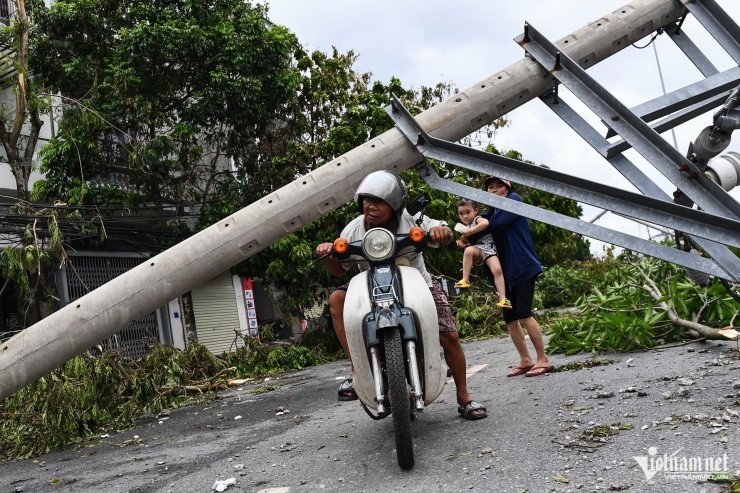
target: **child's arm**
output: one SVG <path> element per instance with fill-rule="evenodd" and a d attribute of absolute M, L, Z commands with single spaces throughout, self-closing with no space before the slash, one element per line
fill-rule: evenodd
<path fill-rule="evenodd" d="M 461 237 L 467 241 L 468 237 L 474 234 L 482 232 L 486 230 L 489 224 L 488 220 L 482 217 L 478 216 L 477 219 L 476 224 L 468 229 L 461 233 Z"/>

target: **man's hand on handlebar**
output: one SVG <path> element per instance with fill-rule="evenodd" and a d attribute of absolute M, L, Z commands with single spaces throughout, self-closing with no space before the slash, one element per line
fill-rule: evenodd
<path fill-rule="evenodd" d="M 333 243 L 327 242 L 328 243 L 323 243 L 319 244 L 316 248 L 315 253 L 317 257 L 321 257 L 330 254 L 333 250 Z"/>
<path fill-rule="evenodd" d="M 431 243 L 443 245 L 447 245 L 453 241 L 454 237 L 452 231 L 449 227 L 445 226 L 435 226 L 431 227 L 428 233 L 429 237 Z"/>
<path fill-rule="evenodd" d="M 342 266 L 340 259 L 336 256 L 331 254 L 334 250 L 334 243 L 320 243 L 316 248 L 315 253 L 318 258 L 322 259 L 327 269 L 332 275 L 339 276 L 343 275 L 346 271 Z"/>

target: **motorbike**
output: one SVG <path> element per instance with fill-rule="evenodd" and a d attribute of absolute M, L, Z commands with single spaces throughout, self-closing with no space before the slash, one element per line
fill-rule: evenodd
<path fill-rule="evenodd" d="M 373 228 L 366 232 L 362 240 L 350 243 L 341 238 L 334 241 L 333 253 L 343 261 L 358 257 L 364 260 L 369 268 L 355 275 L 348 285 L 344 308 L 344 321 L 348 344 L 354 368 L 354 388 L 364 409 L 370 417 L 377 420 L 392 416 L 398 465 L 403 469 L 411 469 L 415 463 L 410 422 L 440 395 L 446 382 L 447 369 L 441 358 L 436 307 L 431 293 L 422 275 L 402 255 L 423 252 L 429 245 L 428 234 L 421 228 L 423 213 L 429 202 L 429 196 L 423 193 L 405 208 L 413 216 L 419 215 L 415 225 L 407 234 L 397 234 L 382 228 Z"/>

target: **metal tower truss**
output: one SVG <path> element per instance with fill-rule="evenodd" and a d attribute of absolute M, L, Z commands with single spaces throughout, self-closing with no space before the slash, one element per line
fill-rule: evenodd
<path fill-rule="evenodd" d="M 540 99 L 597 151 L 642 194 L 633 193 L 435 138 L 427 134 L 396 98 L 387 110 L 401 132 L 424 156 L 488 175 L 497 176 L 636 219 L 682 232 L 704 251 L 707 258 L 553 212 L 504 198 L 441 178 L 423 162 L 419 169 L 423 179 L 432 187 L 515 213 L 733 282 L 740 282 L 740 260 L 725 245 L 740 247 L 740 204 L 705 174 L 702 165 L 680 154 L 658 134 L 724 104 L 730 91 L 740 86 L 740 66 L 720 73 L 680 29 L 685 16 L 669 29 L 670 36 L 706 78 L 698 82 L 629 109 L 589 76 L 581 66 L 568 57 L 530 25 L 526 24 L 524 34 L 515 39 L 543 69 L 543 77 L 553 76 L 597 115 L 608 127 L 606 138 L 557 96 L 557 85 Z M 740 63 L 740 28 L 713 0 L 683 3 L 736 62 Z M 622 153 L 632 147 L 677 187 L 672 197 L 665 192 Z M 618 134 L 622 139 L 612 143 L 606 139 Z"/>
<path fill-rule="evenodd" d="M 711 237 L 736 244 L 740 243 L 740 236 L 733 231 L 740 231 L 740 221 L 724 218 L 694 209 L 581 179 L 512 159 L 431 137 L 419 125 L 399 101 L 394 99 L 389 112 L 400 130 L 424 156 L 485 174 L 503 177 L 528 186 L 617 212 L 627 216 L 658 224 L 680 224 L 680 230 L 699 236 Z M 444 179 L 424 162 L 417 168 L 421 176 L 432 188 L 467 198 L 609 243 L 735 282 L 740 281 L 740 276 L 733 276 L 711 259 L 702 257 L 548 210 L 508 199 L 465 185 Z M 740 273 L 740 264 L 734 268 Z"/>

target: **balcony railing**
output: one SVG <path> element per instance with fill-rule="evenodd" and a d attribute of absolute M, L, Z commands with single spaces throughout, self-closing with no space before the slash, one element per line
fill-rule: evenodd
<path fill-rule="evenodd" d="M 14 5 L 11 0 L 0 0 L 0 25 L 9 25 L 10 20 L 14 12 Z"/>

